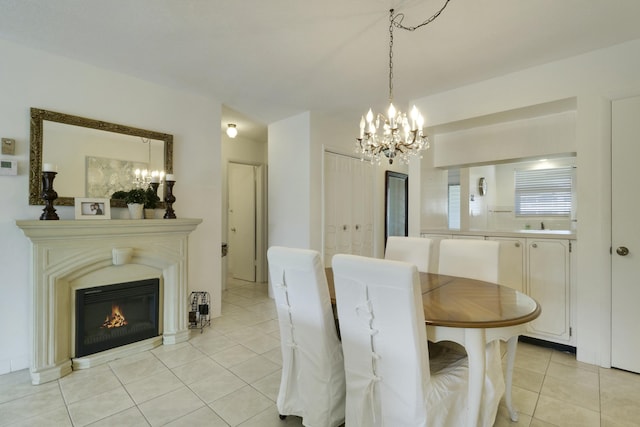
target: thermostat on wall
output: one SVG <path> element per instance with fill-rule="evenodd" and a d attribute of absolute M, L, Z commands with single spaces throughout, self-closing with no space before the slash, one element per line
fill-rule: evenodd
<path fill-rule="evenodd" d="M 17 160 L 10 160 L 0 159 L 0 175 L 17 175 Z"/>

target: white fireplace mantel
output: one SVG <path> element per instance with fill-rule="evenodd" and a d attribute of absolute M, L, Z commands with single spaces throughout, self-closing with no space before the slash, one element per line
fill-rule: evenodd
<path fill-rule="evenodd" d="M 202 221 L 202 219 L 173 219 L 115 220 L 70 220 L 48 221 L 33 220 L 15 221 L 31 242 L 32 261 L 31 266 L 33 325 L 33 343 L 31 370 L 32 384 L 39 384 L 60 378 L 75 369 L 92 366 L 114 358 L 162 344 L 173 344 L 188 340 L 187 291 L 188 236 Z M 74 330 L 75 324 L 75 290 L 126 281 L 140 280 L 146 278 L 159 278 L 161 283 L 161 314 L 160 325 L 162 338 L 152 339 L 82 358 L 76 359 Z"/>

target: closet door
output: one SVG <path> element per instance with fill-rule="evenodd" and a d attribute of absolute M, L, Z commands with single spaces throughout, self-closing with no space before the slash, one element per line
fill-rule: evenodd
<path fill-rule="evenodd" d="M 338 187 L 338 165 L 337 156 L 330 153 L 325 153 L 324 160 L 324 173 L 323 177 L 324 187 L 324 197 L 323 201 L 324 211 L 323 231 L 324 237 L 324 259 L 325 267 L 331 267 L 331 262 L 333 255 L 337 254 L 338 224 L 337 214 L 338 206 L 337 208 L 338 201 L 335 195 Z"/>
<path fill-rule="evenodd" d="M 352 251 L 351 253 L 364 256 L 372 256 L 373 252 L 373 231 L 372 174 L 372 167 L 370 163 L 361 161 L 356 159 L 350 159 L 351 167 L 350 182 L 351 180 L 351 196 L 352 200 L 351 205 L 352 216 L 351 220 L 352 226 Z"/>
<path fill-rule="evenodd" d="M 346 156 L 326 152 L 324 162 L 324 258 L 325 266 L 330 266 L 333 255 L 339 253 L 356 254 L 366 256 L 373 256 L 373 202 L 372 191 L 373 185 L 372 166 L 368 163 Z"/>
<path fill-rule="evenodd" d="M 612 102 L 612 259 L 612 344 L 611 362 L 612 366 L 640 374 L 640 335 L 637 328 L 640 323 L 640 311 L 637 306 L 640 299 L 640 286 L 637 281 L 640 276 L 640 223 L 637 217 L 638 208 L 637 191 L 640 174 L 637 163 L 640 156 L 640 145 L 637 138 L 640 133 L 640 96 Z"/>

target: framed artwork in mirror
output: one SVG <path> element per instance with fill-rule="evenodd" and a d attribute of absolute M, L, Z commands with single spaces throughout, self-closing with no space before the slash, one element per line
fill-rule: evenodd
<path fill-rule="evenodd" d="M 408 236 L 408 175 L 403 173 L 395 172 L 386 170 L 385 175 L 385 247 L 388 236 Z"/>

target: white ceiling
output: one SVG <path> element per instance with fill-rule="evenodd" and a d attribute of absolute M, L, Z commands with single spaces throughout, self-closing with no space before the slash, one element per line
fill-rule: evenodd
<path fill-rule="evenodd" d="M 12 41 L 167 85 L 212 96 L 227 106 L 223 120 L 222 126 L 238 117 L 249 124 L 259 124 L 263 135 L 265 124 L 308 110 L 365 111 L 369 106 L 381 110 L 388 101 L 388 11 L 392 7 L 406 15 L 404 25 L 417 25 L 438 10 L 446 0 L 328 0 L 320 1 L 262 0 L 0 0 L 0 37 Z M 442 15 L 432 23 L 414 32 L 394 30 L 394 96 L 398 104 L 434 93 L 589 51 L 640 38 L 640 0 L 451 0 Z"/>

